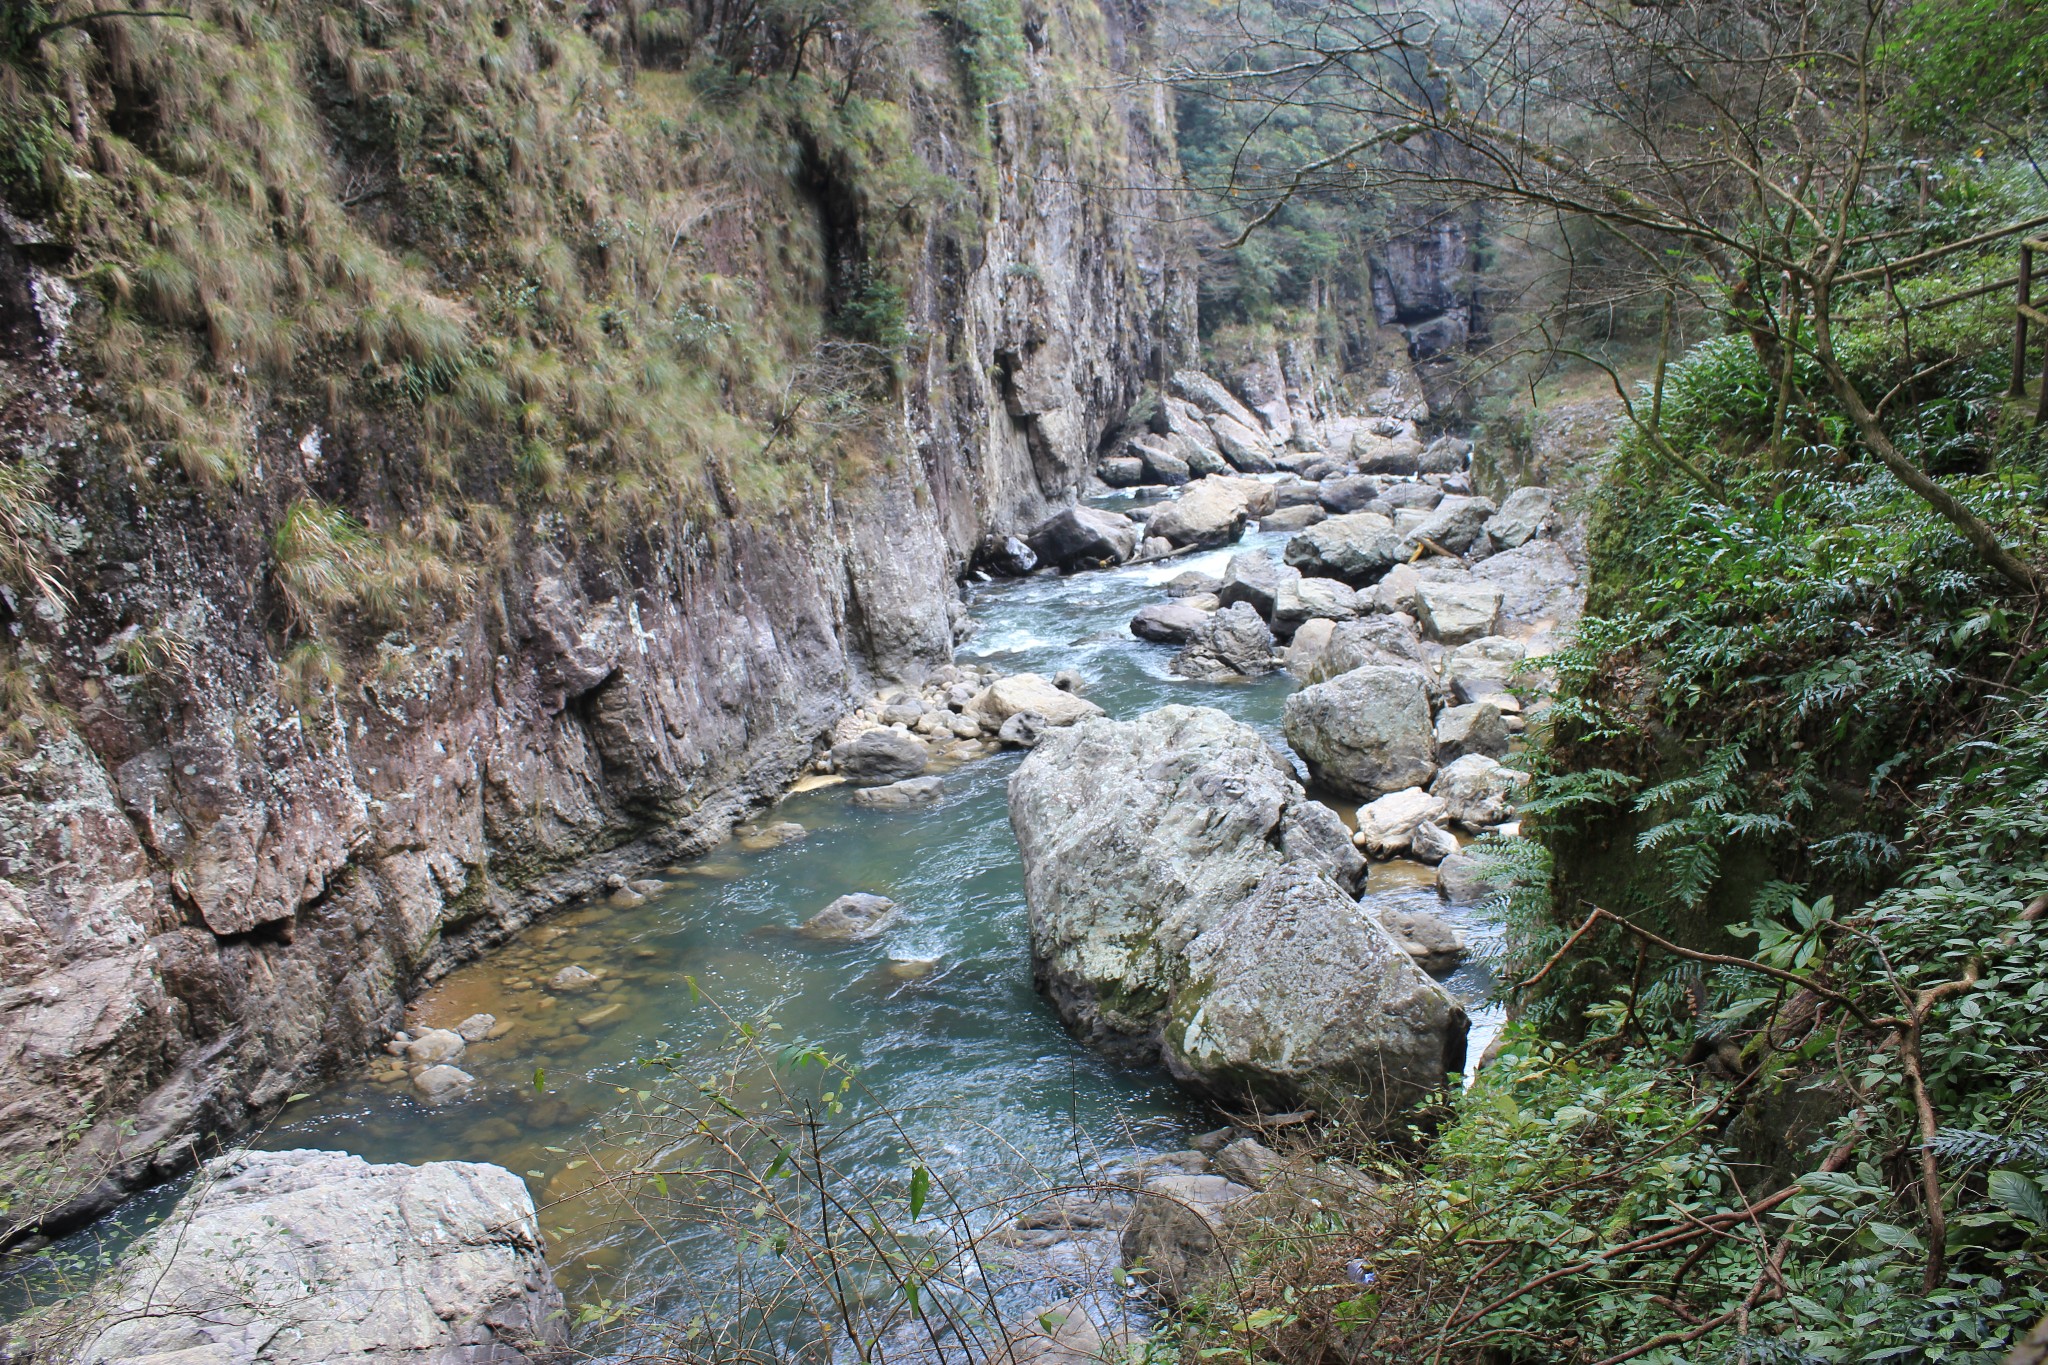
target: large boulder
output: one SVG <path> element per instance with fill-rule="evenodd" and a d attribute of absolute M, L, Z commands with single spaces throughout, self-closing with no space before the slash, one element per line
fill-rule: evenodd
<path fill-rule="evenodd" d="M 1097 475 L 1106 486 L 1115 489 L 1124 489 L 1134 487 L 1145 482 L 1147 473 L 1145 463 L 1134 455 L 1105 457 L 1097 466 Z"/>
<path fill-rule="evenodd" d="M 1430 784 L 1430 793 L 1443 802 L 1443 814 L 1447 818 L 1474 831 L 1513 819 L 1516 799 L 1529 774 L 1506 766 L 1486 755 L 1469 753 L 1445 765 Z"/>
<path fill-rule="evenodd" d="M 1182 370 L 1171 375 L 1168 384 L 1171 397 L 1190 403 L 1206 417 L 1226 417 L 1257 433 L 1263 425 L 1262 421 L 1218 380 L 1202 371 Z"/>
<path fill-rule="evenodd" d="M 1322 682 L 1365 666 L 1407 667 L 1425 680 L 1425 687 L 1435 683 L 1427 651 L 1412 620 L 1400 615 L 1379 615 L 1338 623 L 1309 681 Z"/>
<path fill-rule="evenodd" d="M 1121 514 L 1083 506 L 1064 508 L 1036 526 L 1025 539 L 1040 561 L 1065 569 L 1091 567 L 1125 562 L 1135 554 L 1140 540 L 1139 525 Z"/>
<path fill-rule="evenodd" d="M 1480 497 L 1447 496 L 1405 537 L 1403 559 L 1413 554 L 1415 549 L 1427 543 L 1455 554 L 1464 554 L 1480 537 L 1488 520 L 1495 515 L 1497 508 L 1490 500 Z"/>
<path fill-rule="evenodd" d="M 1156 509 L 1146 524 L 1147 535 L 1162 537 L 1177 547 L 1191 546 L 1214 547 L 1232 543 L 1242 537 L 1249 515 L 1244 496 L 1229 480 L 1206 478 L 1192 485 L 1175 500 Z"/>
<path fill-rule="evenodd" d="M 1326 520 L 1329 514 L 1318 505 L 1294 505 L 1283 507 L 1258 519 L 1259 529 L 1263 531 L 1293 532 L 1302 530 Z"/>
<path fill-rule="evenodd" d="M 513 1365 L 551 1356 L 564 1345 L 562 1299 L 550 1274 L 533 1202 L 522 1179 L 498 1166 L 464 1162 L 376 1166 L 346 1152 L 235 1152 L 212 1160 L 162 1225 L 134 1246 L 102 1285 L 92 1332 L 71 1357 L 83 1365 L 229 1365 L 233 1362 L 297 1365 L 342 1360 L 387 1365 L 431 1361 L 471 1361 Z"/>
<path fill-rule="evenodd" d="M 1543 534 L 1553 525 L 1557 495 L 1552 489 L 1535 486 L 1517 488 L 1503 500 L 1497 513 L 1486 522 L 1484 529 L 1489 538 L 1500 548 L 1516 548 Z"/>
<path fill-rule="evenodd" d="M 1249 603 L 1241 602 L 1210 614 L 1185 647 L 1168 665 L 1172 673 L 1197 680 L 1226 681 L 1242 677 L 1258 677 L 1275 670 L 1276 664 L 1273 652 L 1274 634 Z"/>
<path fill-rule="evenodd" d="M 1263 618 L 1270 619 L 1277 599 L 1285 586 L 1301 579 L 1300 571 L 1280 563 L 1267 550 L 1254 550 L 1234 554 L 1227 566 L 1217 597 L 1225 607 L 1242 601 L 1248 604 Z"/>
<path fill-rule="evenodd" d="M 1421 457 L 1425 448 L 1423 442 L 1414 434 L 1412 424 L 1394 423 L 1394 435 L 1383 434 L 1383 429 L 1361 429 L 1354 434 L 1350 449 L 1352 460 L 1363 473 L 1396 476 L 1413 476 L 1419 472 Z"/>
<path fill-rule="evenodd" d="M 1176 486 L 1188 483 L 1192 476 L 1191 467 L 1165 439 L 1148 435 L 1134 438 L 1126 449 L 1142 461 L 1150 482 Z"/>
<path fill-rule="evenodd" d="M 1130 632 L 1138 638 L 1156 643 L 1184 644 L 1205 627 L 1209 613 L 1177 600 L 1149 604 L 1135 613 L 1129 624 Z"/>
<path fill-rule="evenodd" d="M 906 731 L 892 728 L 879 728 L 866 731 L 833 747 L 831 754 L 835 770 L 853 782 L 883 784 L 917 776 L 930 762 L 930 750 L 924 741 Z"/>
<path fill-rule="evenodd" d="M 1038 567 L 1038 556 L 1024 540 L 1012 535 L 992 535 L 984 539 L 978 550 L 976 562 L 992 573 L 1007 577 L 1021 577 L 1030 573 Z"/>
<path fill-rule="evenodd" d="M 1402 559 L 1401 539 L 1388 519 L 1370 511 L 1331 517 L 1291 537 L 1284 551 L 1285 562 L 1309 576 L 1338 578 L 1354 586 L 1375 581 Z"/>
<path fill-rule="evenodd" d="M 1377 499 L 1391 508 L 1404 508 L 1428 511 L 1435 508 L 1444 498 L 1443 490 L 1431 483 L 1405 480 L 1385 483 Z"/>
<path fill-rule="evenodd" d="M 1257 427 L 1244 424 L 1226 415 L 1217 414 L 1210 417 L 1210 428 L 1224 458 L 1240 472 L 1250 474 L 1271 472 L 1277 468 L 1274 448 Z"/>
<path fill-rule="evenodd" d="M 1357 594 L 1336 579 L 1300 577 L 1298 571 L 1289 569 L 1292 579 L 1283 582 L 1268 617 L 1276 637 L 1290 639 L 1303 623 L 1312 619 L 1347 621 L 1358 615 Z"/>
<path fill-rule="evenodd" d="M 1018 714 L 1036 714 L 1055 726 L 1064 726 L 1104 714 L 1100 706 L 1059 687 L 1039 674 L 1026 672 L 997 679 L 975 696 L 966 706 L 965 713 L 980 721 L 985 729 L 999 729 L 1003 723 Z"/>
<path fill-rule="evenodd" d="M 1471 577 L 1496 584 L 1503 591 L 1502 612 L 1504 620 L 1530 634 L 1541 634 L 1574 624 L 1583 612 L 1584 592 L 1579 573 L 1560 544 L 1552 539 L 1537 539 L 1477 562 L 1471 569 Z"/>
<path fill-rule="evenodd" d="M 1218 486 L 1231 490 L 1243 501 L 1247 515 L 1252 518 L 1259 518 L 1276 510 L 1278 505 L 1276 491 L 1272 484 L 1262 480 L 1241 475 L 1231 475 L 1213 480 Z"/>
<path fill-rule="evenodd" d="M 1485 582 L 1422 579 L 1416 586 L 1417 616 L 1431 638 L 1443 644 L 1455 646 L 1493 635 L 1497 626 L 1502 593 L 1496 585 Z"/>
<path fill-rule="evenodd" d="M 1453 905 L 1473 905 L 1496 895 L 1501 888 L 1495 878 L 1494 859 L 1489 853 L 1461 849 L 1446 856 L 1437 869 L 1437 891 L 1443 900 Z"/>
<path fill-rule="evenodd" d="M 1367 799 L 1429 782 L 1436 770 L 1431 710 L 1422 678 L 1411 668 L 1368 665 L 1303 689 L 1286 699 L 1282 729 L 1317 781 L 1343 794 Z"/>
<path fill-rule="evenodd" d="M 1446 707 L 1437 715 L 1435 733 L 1439 762 L 1447 764 L 1468 754 L 1479 754 L 1496 759 L 1505 756 L 1509 748 L 1510 732 L 1503 712 L 1490 700 L 1482 699 L 1476 702 Z"/>
<path fill-rule="evenodd" d="M 1395 943 L 1373 915 L 1314 866 L 1294 862 L 1271 869 L 1244 900 L 1187 945 L 1187 977 L 1170 998 L 1161 1054 L 1170 1073 L 1187 1086 L 1236 1108 L 1359 1107 L 1361 1120 L 1374 1126 L 1438 1087 L 1463 1065 L 1465 1014 Z"/>
<path fill-rule="evenodd" d="M 1390 858 L 1407 851 L 1417 827 L 1444 818 L 1449 807 L 1445 799 L 1416 786 L 1382 796 L 1357 810 L 1358 830 L 1355 841 L 1373 858 Z"/>
<path fill-rule="evenodd" d="M 1159 1059 L 1170 1000 L 1189 980 L 1188 946 L 1202 933 L 1225 920 L 1276 867 L 1299 864 L 1350 892 L 1365 866 L 1336 814 L 1306 796 L 1287 762 L 1254 730 L 1211 708 L 1167 706 L 1128 721 L 1096 720 L 1052 734 L 1024 761 L 1009 782 L 1010 816 L 1021 850 L 1035 977 L 1064 1021 L 1085 1042 L 1139 1062 Z"/>
<path fill-rule="evenodd" d="M 1318 491 L 1318 503 L 1332 514 L 1345 514 L 1364 510 L 1377 499 L 1380 489 L 1380 481 L 1366 474 L 1324 480 Z"/>
<path fill-rule="evenodd" d="M 1492 695 L 1506 692 L 1510 678 L 1526 656 L 1526 647 L 1511 637 L 1489 635 L 1460 645 L 1444 656 L 1443 673 L 1455 695 L 1462 701 L 1471 702 Z"/>

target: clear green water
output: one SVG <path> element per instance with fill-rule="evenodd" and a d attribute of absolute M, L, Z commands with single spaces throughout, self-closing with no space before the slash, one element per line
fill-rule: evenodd
<path fill-rule="evenodd" d="M 640 1058 L 671 1053 L 683 1074 L 716 1070 L 729 1034 L 723 1018 L 691 993 L 691 979 L 731 1017 L 774 1016 L 785 1038 L 805 1037 L 858 1062 L 869 1091 L 900 1111 L 911 1141 L 938 1172 L 968 1186 L 1024 1178 L 1053 1181 L 1099 1171 L 1101 1157 L 1181 1147 L 1190 1133 L 1214 1126 L 1158 1072 L 1119 1068 L 1072 1042 L 1031 984 L 1021 870 L 1007 816 L 1005 784 L 1021 757 L 1009 753 L 953 769 L 938 805 L 899 813 L 856 808 L 842 785 L 789 796 L 759 822 L 797 821 L 804 838 L 752 853 L 733 843 L 663 877 L 666 889 L 639 908 L 573 907 L 436 985 L 413 1009 L 417 1022 L 445 1027 L 479 1011 L 512 1025 L 505 1037 L 472 1046 L 459 1064 L 478 1080 L 468 1097 L 436 1109 L 420 1103 L 403 1076 L 377 1080 L 369 1067 L 291 1106 L 256 1142 L 264 1146 L 342 1148 L 374 1161 L 483 1160 L 523 1173 L 544 1205 L 580 1189 L 629 1092 L 650 1084 Z M 981 631 L 959 654 L 1009 671 L 1075 669 L 1089 680 L 1088 697 L 1125 717 L 1171 701 L 1213 705 L 1268 733 L 1284 753 L 1276 722 L 1291 683 L 1284 675 L 1242 685 L 1195 684 L 1166 673 L 1172 649 L 1133 640 L 1125 623 L 1169 578 L 1191 567 L 1220 573 L 1230 550 L 1140 568 L 981 586 L 969 594 Z M 650 1230 L 571 1202 L 551 1203 L 543 1220 L 570 1299 L 635 1292 L 701 1256 L 707 1277 L 731 1254 L 712 1239 Z M 884 894 L 905 908 L 895 927 L 866 944 L 817 944 L 791 931 L 836 896 L 853 890 Z M 846 1139 L 841 1165 L 900 1172 L 903 1143 L 880 1125 Z M 168 1207 L 167 1192 L 152 1193 L 72 1243 L 123 1242 Z M 596 989 L 554 996 L 533 987 L 571 963 L 604 973 Z M 1375 870 L 1371 894 L 1437 900 L 1398 864 Z M 1490 984 L 1482 967 L 1467 967 L 1449 984 L 1475 1007 Z M 1474 1057 L 1494 1024 L 1489 1012 L 1475 1008 Z M 1251 535 L 1238 549 L 1278 544 L 1283 537 Z"/>

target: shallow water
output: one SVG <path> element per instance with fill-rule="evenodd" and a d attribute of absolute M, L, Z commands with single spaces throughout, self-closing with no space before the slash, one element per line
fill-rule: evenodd
<path fill-rule="evenodd" d="M 899 1173 L 908 1143 L 940 1176 L 964 1185 L 1081 1178 L 1121 1155 L 1175 1148 L 1215 1122 L 1156 1072 L 1122 1068 L 1073 1043 L 1031 985 L 1020 864 L 1007 816 L 1005 784 L 1021 756 L 1007 753 L 950 770 L 938 805 L 902 812 L 861 810 L 838 785 L 788 796 L 757 823 L 799 822 L 803 838 L 751 852 L 737 840 L 661 877 L 666 889 L 632 910 L 599 903 L 566 910 L 436 985 L 410 1011 L 414 1023 L 445 1027 L 479 1011 L 511 1026 L 502 1037 L 472 1046 L 459 1064 L 478 1081 L 469 1096 L 437 1109 L 420 1103 L 396 1065 L 380 1061 L 292 1106 L 256 1140 L 261 1146 L 343 1148 L 375 1162 L 462 1159 L 496 1162 L 524 1175 L 540 1202 L 563 1287 L 573 1303 L 675 1278 L 680 1264 L 713 1277 L 731 1251 L 684 1231 L 680 1242 L 570 1198 L 617 1154 L 622 1108 L 645 1111 L 652 1073 L 640 1061 L 664 1053 L 685 1081 L 722 1069 L 734 1020 L 774 1019 L 776 1043 L 807 1038 L 859 1065 L 865 1088 L 901 1114 L 901 1134 L 879 1124 L 846 1137 L 837 1159 L 855 1172 Z M 1175 701 L 1215 706 L 1268 734 L 1283 753 L 1277 720 L 1292 683 L 1283 675 L 1239 685 L 1195 684 L 1166 672 L 1174 649 L 1135 641 L 1125 623 L 1170 578 L 1192 567 L 1216 574 L 1238 549 L 1280 546 L 1284 536 L 1254 534 L 1232 549 L 1108 572 L 975 586 L 968 598 L 982 629 L 958 653 L 1006 671 L 1075 669 L 1088 680 L 1087 696 L 1120 717 Z M 904 907 L 902 919 L 868 943 L 816 944 L 792 929 L 840 893 L 880 892 Z M 1429 869 L 1397 863 L 1374 867 L 1367 894 L 1438 906 Z M 1474 1012 L 1473 1060 L 1498 1026 L 1497 1013 L 1479 1003 L 1492 983 L 1482 965 L 1467 965 L 1448 983 Z M 168 1206 L 161 1192 L 136 1202 L 89 1236 L 122 1240 Z M 600 973 L 597 985 L 575 994 L 541 988 L 570 964 Z"/>

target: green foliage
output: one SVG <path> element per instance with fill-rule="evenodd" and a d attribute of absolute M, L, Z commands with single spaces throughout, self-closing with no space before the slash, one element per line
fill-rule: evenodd
<path fill-rule="evenodd" d="M 1022 10 L 1018 0 L 942 0 L 935 10 L 956 30 L 969 98 L 980 106 L 1001 100 L 1024 86 L 1026 79 L 1024 65 L 1026 54 Z"/>
<path fill-rule="evenodd" d="M 1887 62 L 1908 85 L 1897 103 L 1897 111 L 1915 131 L 1968 135 L 1986 125 L 2009 125 L 2046 112 L 2042 72 L 2048 68 L 2048 4 L 2041 0 L 1916 0 L 1905 12 L 1903 30 L 1885 54 Z"/>

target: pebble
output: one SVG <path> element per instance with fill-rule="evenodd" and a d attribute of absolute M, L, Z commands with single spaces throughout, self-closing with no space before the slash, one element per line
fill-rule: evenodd
<path fill-rule="evenodd" d="M 569 992 L 588 990 L 598 984 L 599 975 L 577 965 L 571 965 L 560 970 L 546 983 L 555 990 Z"/>
<path fill-rule="evenodd" d="M 497 1022 L 493 1015 L 486 1013 L 478 1013 L 470 1016 L 455 1025 L 453 1031 L 460 1036 L 465 1043 L 476 1043 L 490 1036 Z"/>
<path fill-rule="evenodd" d="M 588 1030 L 607 1026 L 623 1018 L 627 1011 L 627 1006 L 623 1003 L 612 1003 L 590 1012 L 576 1016 L 575 1023 L 578 1028 Z"/>

